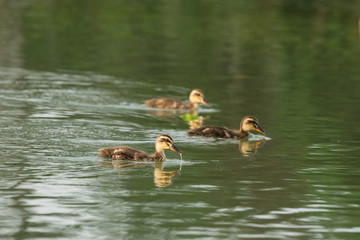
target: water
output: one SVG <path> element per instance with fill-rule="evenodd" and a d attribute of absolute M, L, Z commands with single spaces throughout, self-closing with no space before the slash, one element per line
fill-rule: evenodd
<path fill-rule="evenodd" d="M 360 232 L 360 195 L 359 98 L 360 54 L 357 28 L 359 1 L 334 1 L 324 6 L 318 1 L 306 6 L 288 1 L 245 2 L 235 1 L 140 3 L 121 1 L 94 1 L 85 5 L 80 1 L 1 1 L 0 16 L 5 16 L 0 27 L 0 150 L 0 237 L 6 239 L 298 239 L 357 239 Z M 166 150 L 167 160 L 162 163 L 136 163 L 127 161 L 100 159 L 97 149 L 109 146 L 126 145 L 153 152 L 155 137 L 161 133 L 170 134 L 182 155 Z M 203 124 L 226 126 L 236 129 L 244 115 L 255 115 L 268 134 L 265 138 L 254 133 L 248 140 L 217 139 L 186 136 L 186 129 Z M 180 117 L 184 112 L 154 110 L 144 105 L 144 100 L 161 96 L 172 96 L 185 101 L 193 88 L 202 88 L 211 106 L 201 107 L 197 113 L 202 119 L 191 124 Z"/>

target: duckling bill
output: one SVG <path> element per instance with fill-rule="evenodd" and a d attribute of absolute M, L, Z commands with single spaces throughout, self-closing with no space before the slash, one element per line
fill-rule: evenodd
<path fill-rule="evenodd" d="M 171 150 L 180 154 L 182 153 L 174 144 L 173 140 L 170 136 L 165 134 L 161 134 L 156 138 L 155 145 L 155 152 L 152 154 L 147 153 L 147 152 L 130 147 L 126 146 L 108 147 L 97 150 L 99 151 L 99 156 L 106 158 L 117 159 L 137 161 L 162 161 L 165 159 L 165 155 L 164 150 L 167 149 Z"/>
<path fill-rule="evenodd" d="M 156 98 L 145 101 L 145 104 L 150 107 L 156 108 L 171 109 L 197 109 L 199 103 L 206 105 L 209 105 L 202 91 L 198 89 L 193 89 L 189 96 L 190 104 L 187 104 L 183 102 L 173 98 Z"/>
<path fill-rule="evenodd" d="M 197 128 L 192 129 L 188 131 L 187 132 L 188 135 L 194 135 L 208 137 L 230 138 L 244 138 L 248 136 L 250 131 L 253 130 L 264 134 L 267 132 L 259 125 L 259 121 L 254 117 L 250 116 L 244 116 L 240 124 L 240 130 L 233 130 L 226 127 L 212 126 L 205 126 Z"/>

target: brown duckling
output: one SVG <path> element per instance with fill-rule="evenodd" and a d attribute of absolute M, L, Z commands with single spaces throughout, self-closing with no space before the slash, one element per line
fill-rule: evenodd
<path fill-rule="evenodd" d="M 156 138 L 155 145 L 155 153 L 149 154 L 144 151 L 136 149 L 131 147 L 125 146 L 110 147 L 99 149 L 99 156 L 107 158 L 116 159 L 130 160 L 137 161 L 163 161 L 165 158 L 164 150 L 169 149 L 180 154 L 183 153 L 174 145 L 173 140 L 170 136 L 165 134 L 161 134 Z"/>
<path fill-rule="evenodd" d="M 145 101 L 145 104 L 150 107 L 156 108 L 171 109 L 197 109 L 198 107 L 198 103 L 209 105 L 207 101 L 204 96 L 203 92 L 202 91 L 198 89 L 194 89 L 190 94 L 189 99 L 191 104 L 187 104 L 183 102 L 176 99 L 170 98 L 156 98 Z"/>
<path fill-rule="evenodd" d="M 249 116 L 245 116 L 242 120 L 240 124 L 240 130 L 233 130 L 226 127 L 210 126 L 205 126 L 193 129 L 187 131 L 188 135 L 195 135 L 207 137 L 231 138 L 244 138 L 248 136 L 250 130 L 254 130 L 264 134 L 267 133 L 260 126 L 258 121 L 255 117 Z"/>

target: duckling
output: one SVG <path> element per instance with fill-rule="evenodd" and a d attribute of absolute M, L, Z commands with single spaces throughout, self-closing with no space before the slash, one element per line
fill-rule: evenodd
<path fill-rule="evenodd" d="M 249 116 L 244 116 L 240 124 L 240 130 L 233 130 L 226 127 L 210 126 L 205 126 L 193 129 L 187 131 L 188 135 L 195 135 L 207 137 L 231 138 L 244 138 L 248 136 L 250 130 L 254 130 L 264 134 L 267 133 L 260 126 L 258 121 L 255 117 Z"/>
<path fill-rule="evenodd" d="M 191 104 L 187 104 L 181 101 L 171 98 L 156 98 L 145 101 L 145 104 L 150 107 L 156 108 L 171 109 L 197 109 L 198 107 L 198 103 L 209 105 L 209 104 L 205 98 L 203 93 L 202 91 L 198 89 L 194 89 L 190 94 L 189 99 Z"/>
<path fill-rule="evenodd" d="M 149 154 L 144 151 L 136 149 L 131 147 L 125 146 L 110 147 L 99 149 L 99 156 L 107 158 L 116 159 L 130 160 L 137 161 L 163 161 L 165 158 L 164 150 L 169 149 L 180 154 L 183 153 L 174 145 L 173 140 L 170 136 L 165 134 L 161 134 L 156 138 L 155 145 L 155 153 Z"/>

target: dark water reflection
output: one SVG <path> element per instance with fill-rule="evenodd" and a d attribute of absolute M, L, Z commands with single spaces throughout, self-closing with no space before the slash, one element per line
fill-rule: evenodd
<path fill-rule="evenodd" d="M 324 6 L 318 1 L 307 4 L 289 1 L 163 1 L 142 3 L 131 1 L 41 1 L 0 1 L 0 121 L 1 133 L 0 150 L 0 237 L 10 239 L 49 238 L 104 239 L 251 239 L 356 239 L 360 231 L 359 198 L 360 154 L 359 139 L 359 58 L 358 17 L 359 1 L 331 1 Z M 209 124 L 238 128 L 243 115 L 255 115 L 268 133 L 269 140 L 253 136 L 248 140 L 207 139 L 187 136 L 185 131 L 194 126 L 182 120 L 180 112 L 156 111 L 145 106 L 142 101 L 159 96 L 171 96 L 187 101 L 189 92 L 196 87 L 204 91 L 211 106 L 200 108 L 196 114 L 204 118 L 193 125 Z M 175 153 L 168 151 L 166 162 L 158 164 L 103 160 L 97 156 L 97 149 L 107 146 L 126 145 L 154 152 L 154 140 L 159 133 L 169 133 L 183 152 L 183 160 Z"/>

